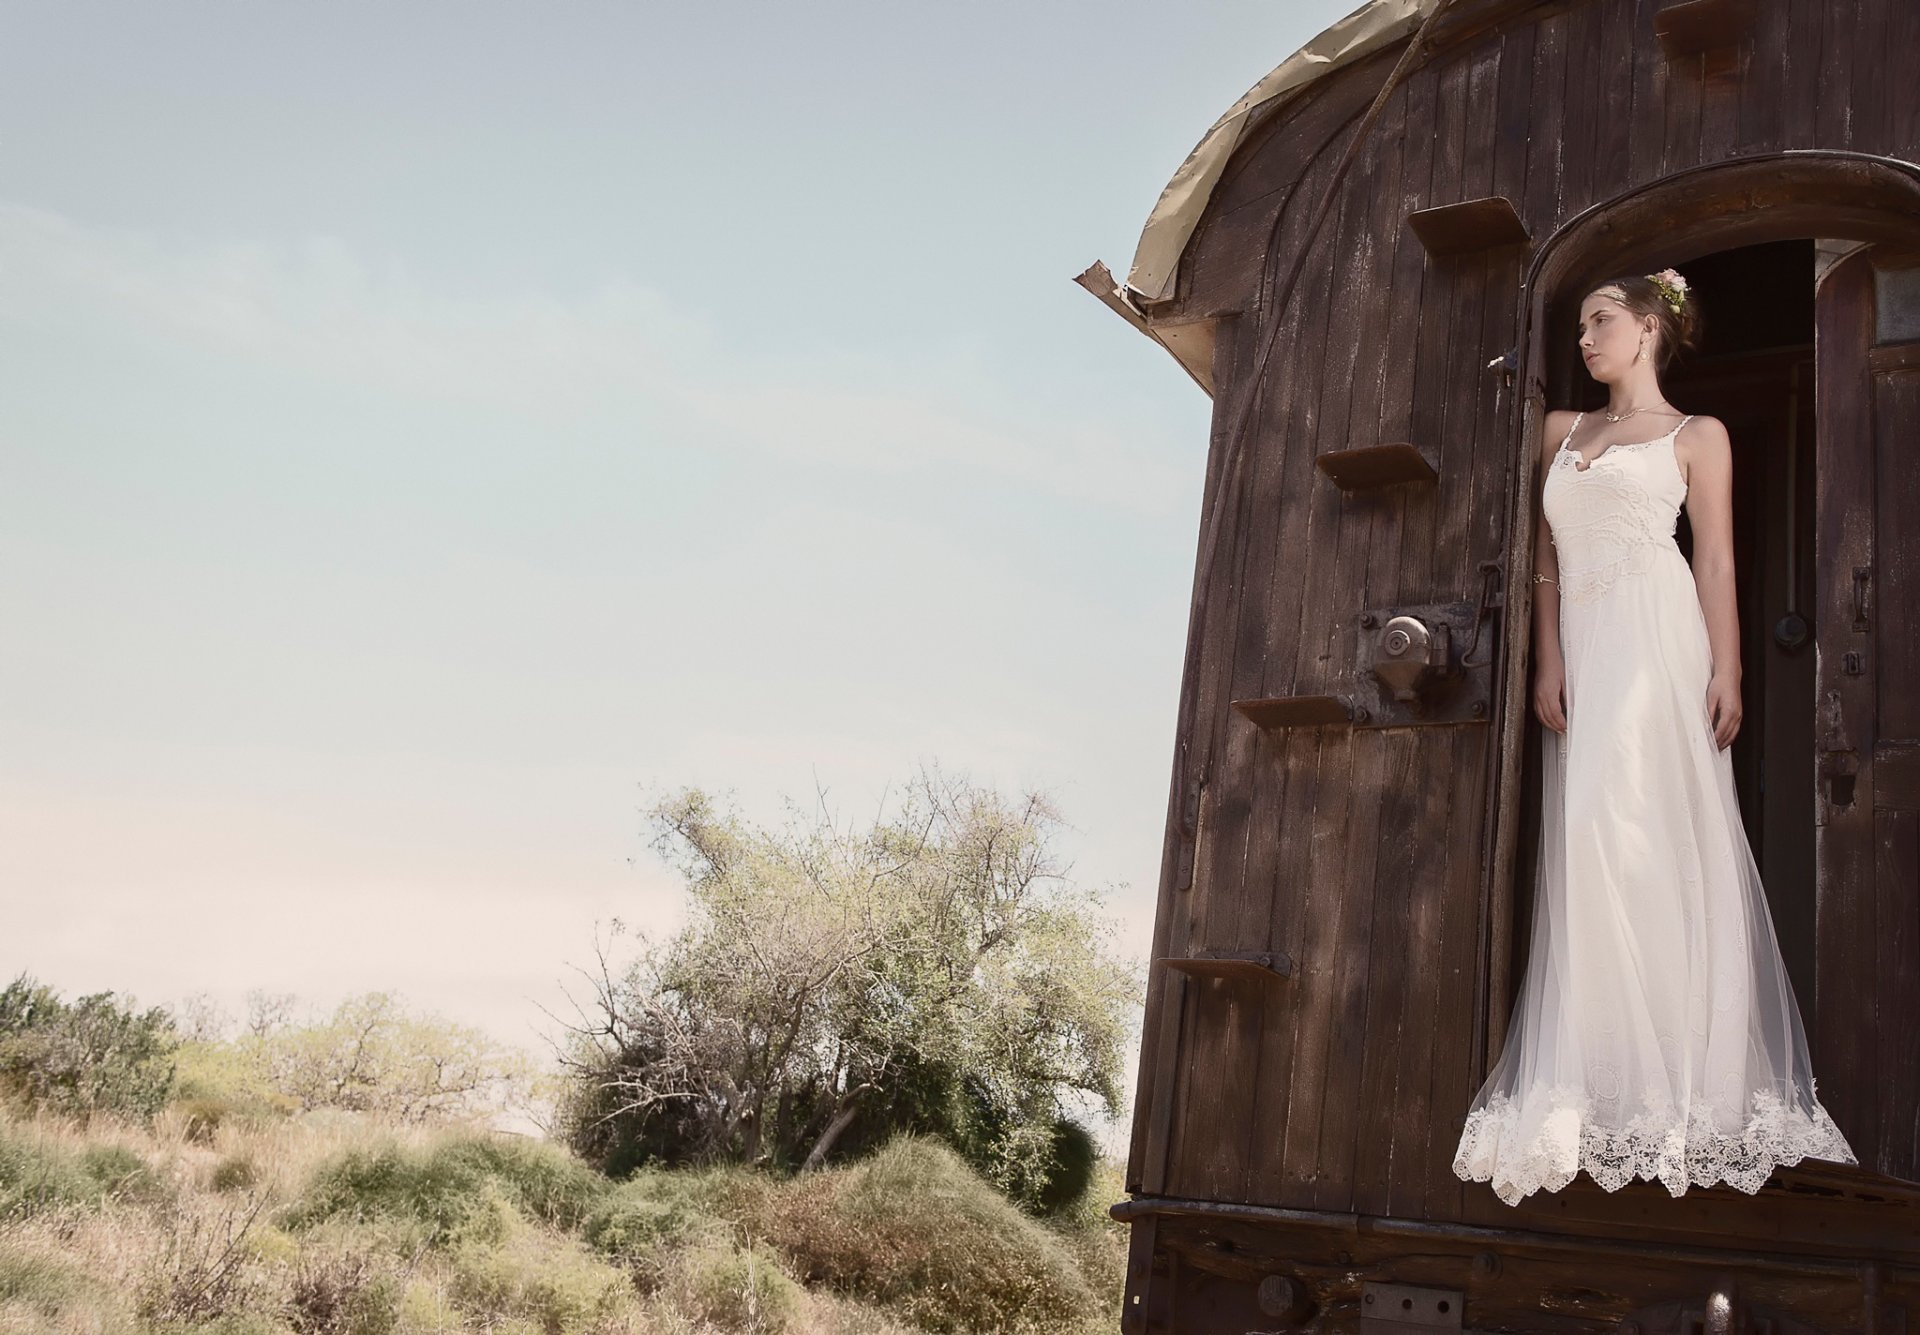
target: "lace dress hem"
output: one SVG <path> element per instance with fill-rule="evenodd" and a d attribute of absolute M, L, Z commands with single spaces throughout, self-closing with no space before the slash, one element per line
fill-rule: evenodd
<path fill-rule="evenodd" d="M 1858 1162 L 1843 1135 L 1817 1100 L 1790 1103 L 1770 1091 L 1752 1095 L 1752 1110 L 1737 1133 L 1721 1130 L 1723 1119 L 1716 1110 L 1697 1103 L 1683 1119 L 1670 1112 L 1643 1112 L 1622 1128 L 1595 1123 L 1585 1091 L 1564 1088 L 1528 1096 L 1527 1127 L 1523 1133 L 1521 1111 L 1507 1095 L 1497 1093 L 1469 1115 L 1452 1167 L 1461 1179 L 1492 1183 L 1498 1198 L 1512 1206 L 1536 1190 L 1559 1191 L 1583 1170 L 1604 1190 L 1614 1192 L 1633 1180 L 1659 1181 L 1676 1198 L 1691 1186 L 1710 1187 L 1723 1182 L 1749 1195 L 1757 1193 L 1777 1167 L 1795 1165 L 1806 1157 L 1853 1165 Z"/>

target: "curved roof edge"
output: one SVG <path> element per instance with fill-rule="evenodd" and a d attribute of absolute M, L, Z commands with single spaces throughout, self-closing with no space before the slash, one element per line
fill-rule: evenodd
<path fill-rule="evenodd" d="M 1164 189 L 1145 223 L 1126 281 L 1127 290 L 1142 300 L 1155 303 L 1172 295 L 1182 254 L 1254 110 L 1274 99 L 1294 96 L 1319 78 L 1410 35 L 1441 0 L 1367 0 L 1360 7 L 1313 38 L 1252 87 L 1210 127 Z"/>

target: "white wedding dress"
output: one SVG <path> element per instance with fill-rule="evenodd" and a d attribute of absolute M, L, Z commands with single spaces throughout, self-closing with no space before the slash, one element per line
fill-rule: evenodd
<path fill-rule="evenodd" d="M 1673 538 L 1686 487 L 1673 448 L 1685 419 L 1657 440 L 1613 445 L 1584 467 L 1567 434 L 1547 471 L 1541 500 L 1557 555 L 1568 730 L 1544 733 L 1541 826 L 1530 953 L 1504 1049 L 1469 1112 L 1452 1167 L 1463 1180 L 1488 1181 L 1508 1205 L 1537 1190 L 1559 1191 L 1582 1169 L 1609 1192 L 1636 1178 L 1661 1181 L 1673 1195 L 1722 1181 L 1753 1194 L 1776 1167 L 1811 1158 L 1856 1162 L 1846 1141 L 1816 1097 L 1803 1026 L 1777 946 L 1759 874 L 1741 819 L 1729 751 L 1717 747 L 1705 699 L 1712 668 L 1709 638 L 1691 570 Z"/>

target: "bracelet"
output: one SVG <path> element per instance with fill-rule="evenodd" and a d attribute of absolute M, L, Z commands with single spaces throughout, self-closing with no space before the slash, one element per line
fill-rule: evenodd
<path fill-rule="evenodd" d="M 1536 583 L 1545 582 L 1551 582 L 1557 585 L 1558 580 L 1552 577 L 1537 573 L 1532 576 L 1532 581 Z"/>

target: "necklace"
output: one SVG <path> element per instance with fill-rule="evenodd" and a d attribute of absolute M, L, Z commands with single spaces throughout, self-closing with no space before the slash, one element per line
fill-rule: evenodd
<path fill-rule="evenodd" d="M 1616 416 L 1611 410 L 1603 410 L 1603 414 L 1608 420 L 1615 423 L 1623 421 L 1639 412 L 1666 406 L 1663 400 L 1660 404 L 1646 405 L 1632 409 Z"/>

